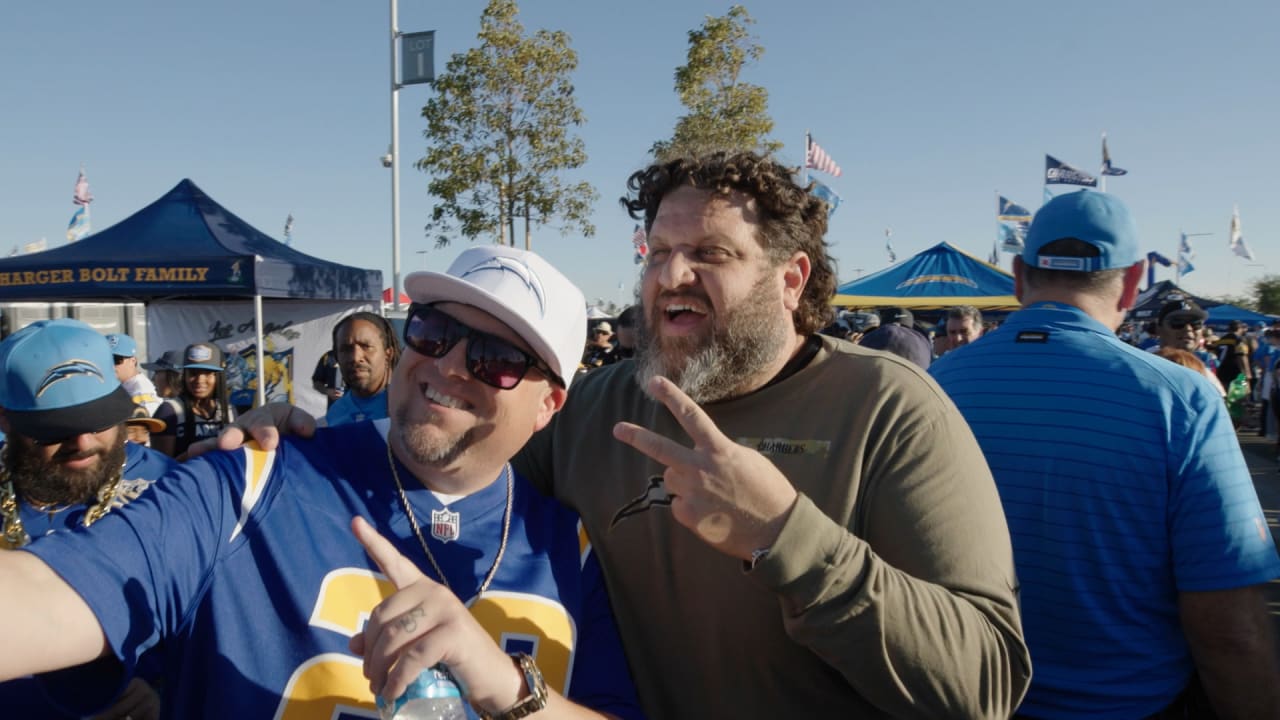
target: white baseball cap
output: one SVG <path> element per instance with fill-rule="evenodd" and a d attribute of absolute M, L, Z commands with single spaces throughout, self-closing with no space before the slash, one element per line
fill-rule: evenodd
<path fill-rule="evenodd" d="M 585 298 L 580 289 L 548 262 L 534 253 L 506 246 L 471 247 L 460 254 L 445 273 L 415 272 L 408 275 L 404 282 L 405 291 L 414 303 L 455 302 L 475 307 L 488 313 L 507 325 L 529 345 L 537 356 L 549 366 L 568 387 L 581 358 L 587 320 Z"/>

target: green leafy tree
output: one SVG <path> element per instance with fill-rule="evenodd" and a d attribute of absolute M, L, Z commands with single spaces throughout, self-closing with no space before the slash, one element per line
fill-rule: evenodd
<path fill-rule="evenodd" d="M 1280 275 L 1270 274 L 1262 277 L 1252 283 L 1251 289 L 1254 301 L 1253 309 L 1263 314 L 1280 314 Z"/>
<path fill-rule="evenodd" d="M 588 217 L 597 194 L 591 184 L 566 180 L 565 172 L 584 166 L 587 159 L 583 141 L 571 132 L 586 121 L 576 101 L 571 76 L 579 61 L 565 32 L 540 30 L 529 37 L 517 19 L 518 8 L 515 0 L 490 0 L 482 15 L 478 47 L 453 55 L 432 84 L 435 92 L 421 112 L 426 121 L 427 153 L 415 165 L 432 176 L 427 190 L 438 199 L 425 232 L 436 239 L 436 247 L 446 246 L 457 233 L 471 241 L 486 236 L 505 244 L 515 244 L 517 218 L 523 218 L 526 249 L 530 244 L 531 226 L 552 225 L 565 235 L 575 230 L 588 238 L 596 232 Z"/>
<path fill-rule="evenodd" d="M 743 69 L 760 59 L 764 50 L 750 33 L 749 28 L 755 22 L 742 6 L 734 5 L 723 17 L 708 16 L 701 28 L 689 32 L 687 63 L 675 70 L 675 89 L 688 113 L 678 119 L 671 139 L 655 143 L 651 151 L 659 160 L 686 154 L 694 154 L 716 149 L 754 150 L 763 153 L 776 152 L 782 145 L 766 138 L 775 126 L 768 112 L 768 91 L 762 87 L 741 81 Z"/>

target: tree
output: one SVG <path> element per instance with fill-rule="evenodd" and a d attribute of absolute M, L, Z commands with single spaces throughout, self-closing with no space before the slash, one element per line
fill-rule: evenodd
<path fill-rule="evenodd" d="M 688 32 L 689 46 L 686 64 L 675 70 L 675 89 L 688 113 L 678 119 L 671 140 L 655 142 L 651 152 L 660 160 L 685 154 L 694 154 L 717 149 L 753 150 L 768 154 L 782 148 L 781 143 L 766 138 L 775 125 L 768 113 L 768 92 L 762 87 L 741 81 L 740 76 L 745 66 L 759 60 L 764 51 L 748 30 L 755 22 L 744 7 L 735 5 L 722 17 L 707 16 L 703 27 Z"/>
<path fill-rule="evenodd" d="M 1280 275 L 1268 274 L 1256 280 L 1252 284 L 1251 289 L 1254 300 L 1254 309 L 1258 312 L 1269 315 L 1280 314 Z"/>
<path fill-rule="evenodd" d="M 585 122 L 585 115 L 577 105 L 570 76 L 579 63 L 566 32 L 540 30 L 528 37 L 516 18 L 518 10 L 515 0 L 490 0 L 482 15 L 478 47 L 454 55 L 432 85 L 435 92 L 421 112 L 426 121 L 427 153 L 415 166 L 432 176 L 427 190 L 439 200 L 425 229 L 428 236 L 435 234 L 437 247 L 447 246 L 455 232 L 472 241 L 486 235 L 501 243 L 515 245 L 516 218 L 524 218 L 525 248 L 530 246 L 531 225 L 554 224 L 564 235 L 575 229 L 588 238 L 596 232 L 589 219 L 596 192 L 587 182 L 571 183 L 562 174 L 585 165 L 587 157 L 582 140 L 570 132 Z"/>

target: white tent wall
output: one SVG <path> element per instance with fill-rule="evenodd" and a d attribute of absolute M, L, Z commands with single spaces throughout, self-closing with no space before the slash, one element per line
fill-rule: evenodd
<path fill-rule="evenodd" d="M 376 302 L 285 300 L 263 299 L 263 335 L 267 383 L 265 387 L 268 402 L 289 401 L 311 414 L 320 418 L 326 411 L 326 399 L 311 387 L 311 374 L 321 355 L 331 348 L 333 327 L 343 317 L 357 311 L 377 312 Z M 192 343 L 213 342 L 224 351 L 228 367 L 226 384 L 233 393 L 258 387 L 252 379 L 246 386 L 246 375 L 256 378 L 256 339 L 254 304 L 252 298 L 241 301 L 154 301 L 147 306 L 147 340 L 152 360 L 168 350 L 181 350 Z"/>

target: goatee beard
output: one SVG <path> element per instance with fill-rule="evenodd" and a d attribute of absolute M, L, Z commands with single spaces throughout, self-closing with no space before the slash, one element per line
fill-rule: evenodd
<path fill-rule="evenodd" d="M 78 470 L 66 469 L 55 459 L 45 460 L 39 456 L 26 439 L 11 438 L 4 448 L 4 462 L 17 494 L 29 503 L 35 505 L 72 505 L 85 503 L 94 499 L 99 489 L 122 471 L 126 456 L 124 444 L 126 432 L 120 427 L 114 445 L 104 450 L 93 451 L 100 458 L 97 467 Z M 76 458 L 77 453 L 58 453 L 65 459 Z"/>
<path fill-rule="evenodd" d="M 401 446 L 407 451 L 414 463 L 434 467 L 446 467 L 459 458 L 474 442 L 475 438 L 470 430 L 458 436 L 441 440 L 433 440 L 425 431 L 431 417 L 424 421 L 416 422 L 409 417 L 409 407 L 403 406 L 397 409 L 395 419 Z"/>
<path fill-rule="evenodd" d="M 742 388 L 756 380 L 758 375 L 776 361 L 794 330 L 790 319 L 779 315 L 770 293 L 776 291 L 772 286 L 773 279 L 766 272 L 755 284 L 748 295 L 750 300 L 712 319 L 710 337 L 659 338 L 653 331 L 659 319 L 651 316 L 648 308 L 641 308 L 643 321 L 637 325 L 636 362 L 636 382 L 647 392 L 648 383 L 655 375 L 668 378 L 696 403 L 705 404 L 736 397 Z"/>

